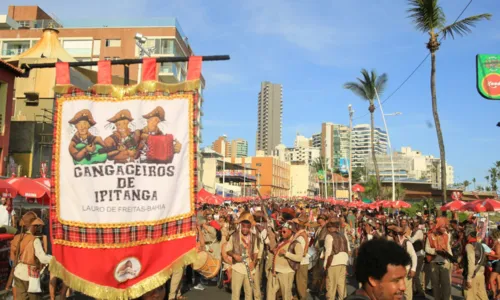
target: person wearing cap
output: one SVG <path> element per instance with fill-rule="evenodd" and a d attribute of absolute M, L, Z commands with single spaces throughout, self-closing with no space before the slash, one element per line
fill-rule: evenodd
<path fill-rule="evenodd" d="M 239 225 L 239 229 L 232 234 L 225 248 L 226 254 L 232 258 L 232 276 L 231 278 L 232 300 L 240 300 L 241 288 L 243 287 L 246 300 L 253 300 L 253 290 L 261 288 L 255 284 L 256 270 L 255 268 L 259 254 L 258 237 L 256 234 L 251 233 L 252 226 L 256 224 L 252 215 L 248 212 L 243 212 L 237 221 Z M 250 280 L 254 283 L 251 285 Z"/>
<path fill-rule="evenodd" d="M 133 162 L 135 159 L 137 151 L 137 147 L 140 139 L 140 131 L 134 131 L 129 128 L 129 124 L 134 120 L 129 110 L 123 109 L 114 115 L 112 118 L 108 119 L 108 122 L 115 124 L 116 130 L 104 140 L 108 157 L 108 159 L 114 161 L 114 163 L 126 163 Z"/>
<path fill-rule="evenodd" d="M 29 229 L 23 234 L 17 235 L 10 244 L 15 246 L 11 247 L 10 257 L 16 262 L 14 270 L 14 279 L 16 291 L 16 299 L 41 299 L 41 294 L 33 293 L 28 293 L 28 290 L 30 278 L 29 273 L 39 273 L 41 270 L 39 265 L 46 265 L 50 263 L 52 256 L 45 253 L 42 243 L 34 234 L 39 231 L 40 226 L 44 226 L 44 222 L 32 212 L 29 212 L 24 215 L 21 221 L 21 226 L 24 226 Z"/>
<path fill-rule="evenodd" d="M 141 116 L 147 121 L 147 125 L 140 131 L 140 141 L 138 146 L 138 150 L 140 153 L 141 161 L 149 162 L 146 158 L 147 148 L 147 141 L 149 136 L 160 136 L 164 134 L 158 126 L 159 123 L 165 121 L 165 111 L 161 106 L 157 106 L 157 107 L 147 114 Z M 181 143 L 176 139 L 174 139 L 174 153 L 180 153 L 181 147 Z"/>
<path fill-rule="evenodd" d="M 350 248 L 345 232 L 343 235 L 340 231 L 340 220 L 337 218 L 331 218 L 326 225 L 328 233 L 325 239 L 325 261 L 323 266 L 327 273 L 326 286 L 327 294 L 326 296 L 328 300 L 335 300 L 338 294 L 339 299 L 345 299 L 347 291 L 346 286 L 347 267 L 349 259 Z"/>
<path fill-rule="evenodd" d="M 295 224 L 290 221 L 284 223 L 281 229 L 281 241 L 274 250 L 274 257 L 271 271 L 268 278 L 267 287 L 267 300 L 275 300 L 277 292 L 281 289 L 281 295 L 283 300 L 292 300 L 292 288 L 295 272 L 299 269 L 303 256 L 303 248 L 298 241 L 293 240 L 293 235 L 296 231 Z"/>
<path fill-rule="evenodd" d="M 367 220 L 365 223 L 364 230 L 364 234 L 363 236 L 360 244 L 367 241 L 372 240 L 372 239 L 382 237 L 376 232 L 375 228 L 376 228 L 375 222 L 371 219 L 367 219 Z"/>
<path fill-rule="evenodd" d="M 471 300 L 475 299 L 482 300 L 487 300 L 488 298 L 485 285 L 485 267 L 487 264 L 487 257 L 481 242 L 477 240 L 477 231 L 472 231 L 468 233 L 464 256 L 465 261 L 463 274 L 464 278 L 464 292 L 465 300 Z"/>
<path fill-rule="evenodd" d="M 292 220 L 295 224 L 298 229 L 293 238 L 293 240 L 298 241 L 303 248 L 303 258 L 300 264 L 300 268 L 296 271 L 295 278 L 296 287 L 297 289 L 298 299 L 303 300 L 308 298 L 307 293 L 308 276 L 309 264 L 309 256 L 308 252 L 309 244 L 309 237 L 306 229 L 308 222 L 308 216 L 302 213 L 299 217 Z"/>
<path fill-rule="evenodd" d="M 319 226 L 316 230 L 314 236 L 314 246 L 320 258 L 317 263 L 312 270 L 312 291 L 316 293 L 320 293 L 321 286 L 324 276 L 324 266 L 323 268 L 324 260 L 324 243 L 327 233 L 326 223 L 328 219 L 327 215 L 322 213 L 317 216 L 317 222 Z"/>
<path fill-rule="evenodd" d="M 411 259 L 411 264 L 406 267 L 407 271 L 407 275 L 404 280 L 406 288 L 404 294 L 406 299 L 413 299 L 413 278 L 415 277 L 417 265 L 417 256 L 413 247 L 412 243 L 406 238 L 405 234 L 405 230 L 401 227 L 397 226 L 394 226 L 391 228 L 393 240 L 406 251 Z"/>
<path fill-rule="evenodd" d="M 431 276 L 432 288 L 434 299 L 444 299 L 446 300 L 451 299 L 451 274 L 452 264 L 450 260 L 452 256 L 449 233 L 447 231 L 448 219 L 441 217 L 436 219 L 436 223 L 429 233 L 425 246 L 425 251 L 427 255 L 427 259 L 431 265 Z"/>
<path fill-rule="evenodd" d="M 96 163 L 102 163 L 106 162 L 107 154 L 99 152 L 105 145 L 101 137 L 94 136 L 88 130 L 96 124 L 91 112 L 87 109 L 83 109 L 75 114 L 75 116 L 67 122 L 76 128 L 76 132 L 71 140 L 69 147 L 69 152 L 73 159 L 74 165 L 86 165 Z"/>

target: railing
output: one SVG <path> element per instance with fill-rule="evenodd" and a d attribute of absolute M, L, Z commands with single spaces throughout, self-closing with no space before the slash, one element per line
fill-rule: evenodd
<path fill-rule="evenodd" d="M 10 56 L 19 55 L 28 50 L 30 48 L 28 47 L 22 47 L 24 48 L 6 49 L 2 49 L 1 54 L 3 56 Z"/>

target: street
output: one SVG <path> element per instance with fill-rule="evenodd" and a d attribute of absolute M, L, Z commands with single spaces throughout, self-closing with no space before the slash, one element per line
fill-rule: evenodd
<path fill-rule="evenodd" d="M 231 298 L 231 294 L 222 289 L 217 288 L 215 285 L 208 285 L 204 291 L 200 291 L 198 290 L 192 289 L 185 294 L 189 300 L 198 300 L 215 299 L 219 299 L 223 300 Z M 453 299 L 455 300 L 464 299 L 461 294 L 461 290 L 460 290 L 453 286 L 452 291 Z M 348 278 L 349 285 L 348 288 L 348 294 L 354 293 L 355 289 L 354 285 L 357 284 L 353 278 Z M 325 296 L 319 297 L 309 295 L 309 300 L 321 300 L 325 299 Z M 413 297 L 417 300 L 424 299 L 435 299 L 428 295 L 426 298 L 419 298 Z"/>

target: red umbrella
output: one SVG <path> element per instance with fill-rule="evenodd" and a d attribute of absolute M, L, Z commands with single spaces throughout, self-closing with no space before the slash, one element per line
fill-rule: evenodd
<path fill-rule="evenodd" d="M 442 208 L 439 209 L 442 211 L 456 211 L 458 210 L 466 204 L 467 203 L 459 200 L 455 200 L 450 202 L 440 207 Z"/>
<path fill-rule="evenodd" d="M 18 193 L 17 189 L 7 182 L 3 180 L 0 180 L 0 192 L 2 197 L 7 198 L 14 198 Z"/>
<path fill-rule="evenodd" d="M 466 204 L 459 210 L 464 211 L 485 212 L 496 212 L 500 211 L 500 201 L 492 199 L 487 199 L 485 200 L 476 200 L 472 202 Z"/>
<path fill-rule="evenodd" d="M 365 189 L 362 185 L 358 184 L 356 184 L 352 186 L 352 191 L 355 192 L 364 192 L 365 190 Z"/>
<path fill-rule="evenodd" d="M 221 197 L 217 197 L 217 196 L 210 193 L 203 188 L 197 193 L 196 198 L 197 196 L 197 200 L 196 202 L 205 204 L 216 205 L 220 205 L 223 203 L 223 199 Z"/>
<path fill-rule="evenodd" d="M 43 178 L 38 178 L 32 179 L 35 181 L 43 184 L 49 188 L 50 190 L 51 184 L 51 180 L 49 178 L 41 177 Z"/>
<path fill-rule="evenodd" d="M 16 189 L 17 189 L 19 195 L 28 198 L 41 198 L 45 195 L 50 196 L 50 188 L 45 185 L 30 178 L 24 177 L 14 177 L 6 180 L 7 184 L 8 183 Z"/>

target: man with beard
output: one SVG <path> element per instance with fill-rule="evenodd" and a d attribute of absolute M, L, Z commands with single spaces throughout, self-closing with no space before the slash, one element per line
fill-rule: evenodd
<path fill-rule="evenodd" d="M 140 158 L 140 160 L 149 163 L 158 163 L 162 161 L 147 159 L 147 153 L 150 149 L 148 147 L 148 140 L 149 136 L 162 136 L 165 134 L 159 129 L 158 124 L 161 122 L 165 121 L 165 110 L 159 106 L 147 114 L 142 116 L 143 118 L 147 120 L 147 124 L 140 132 L 140 141 L 138 147 L 138 155 Z M 180 153 L 181 145 L 178 140 L 174 139 L 173 142 L 173 153 Z"/>
<path fill-rule="evenodd" d="M 108 137 L 104 141 L 108 153 L 108 159 L 112 160 L 116 163 L 120 163 L 122 164 L 135 161 L 137 147 L 140 137 L 140 131 L 133 131 L 129 128 L 129 124 L 133 119 L 129 110 L 123 109 L 107 121 L 116 125 L 116 130 Z"/>
<path fill-rule="evenodd" d="M 254 218 L 250 213 L 245 211 L 240 216 L 237 222 L 241 227 L 232 234 L 226 246 L 226 252 L 228 256 L 232 257 L 233 262 L 232 269 L 231 285 L 232 293 L 232 300 L 240 300 L 241 287 L 243 286 L 246 300 L 252 300 L 253 298 L 254 279 L 256 275 L 255 265 L 256 265 L 259 252 L 257 241 L 258 238 L 256 234 L 251 233 L 251 229 L 255 224 Z"/>
<path fill-rule="evenodd" d="M 375 239 L 366 242 L 360 246 L 356 267 L 356 279 L 363 286 L 352 295 L 346 298 L 346 300 L 364 299 L 367 300 L 399 300 L 403 299 L 406 286 L 404 281 L 407 274 L 406 268 L 411 262 L 410 258 L 406 251 L 395 243 L 384 239 Z"/>
<path fill-rule="evenodd" d="M 89 131 L 90 128 L 96 125 L 96 123 L 89 109 L 85 109 L 76 113 L 75 116 L 67 123 L 74 125 L 77 131 L 76 132 L 71 140 L 69 147 L 69 151 L 75 165 L 83 165 L 97 163 L 103 163 L 106 161 L 107 155 L 98 153 L 104 146 L 104 142 L 101 137 L 93 136 Z"/>

